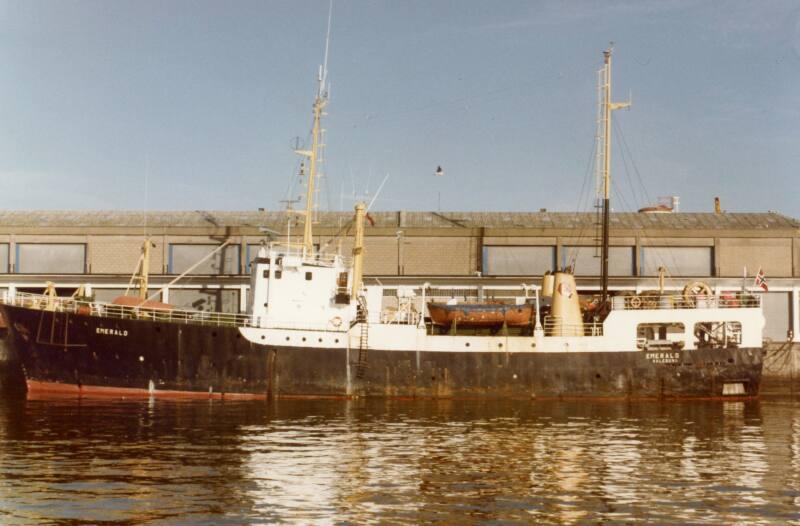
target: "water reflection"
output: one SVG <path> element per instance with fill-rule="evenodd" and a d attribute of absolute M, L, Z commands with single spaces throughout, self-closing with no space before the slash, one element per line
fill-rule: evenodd
<path fill-rule="evenodd" d="M 588 523 L 800 524 L 800 404 L 790 401 L 679 403 L 553 402 L 542 403 L 432 402 L 205 402 L 40 400 L 0 403 L 0 524 L 99 522 L 111 524 L 254 524 L 293 523 L 346 524 L 393 523 L 579 524 Z"/>

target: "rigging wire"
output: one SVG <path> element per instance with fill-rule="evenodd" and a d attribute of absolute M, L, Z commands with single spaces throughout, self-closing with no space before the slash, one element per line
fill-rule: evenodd
<path fill-rule="evenodd" d="M 646 232 L 646 227 L 639 212 L 631 208 L 625 196 L 617 183 L 612 179 L 612 191 L 615 196 L 615 201 L 621 203 L 621 209 L 627 212 L 631 218 L 631 222 L 635 229 L 641 232 Z M 669 271 L 670 266 L 667 263 L 663 254 L 659 252 L 653 252 L 660 263 L 667 271 L 670 276 L 672 275 Z M 641 244 L 649 246 L 651 248 L 657 249 L 662 247 L 653 244 L 655 240 L 652 240 L 646 237 L 639 237 Z M 673 268 L 677 268 L 677 263 L 672 252 L 667 249 L 666 254 L 672 260 Z"/>
<path fill-rule="evenodd" d="M 632 201 L 635 206 L 638 200 L 641 208 L 641 201 L 637 195 L 636 188 L 630 173 L 628 163 L 628 157 L 622 147 L 620 150 L 620 157 L 622 161 L 626 178 L 628 182 L 629 188 L 631 195 Z M 617 119 L 612 121 L 615 135 L 618 143 L 621 144 L 621 129 Z M 644 203 L 645 206 L 650 203 Z M 632 213 L 635 210 L 631 210 Z"/>
<path fill-rule="evenodd" d="M 615 131 L 619 143 L 623 146 L 620 151 L 627 178 L 632 188 L 632 192 L 635 200 L 635 192 L 633 182 L 628 172 L 629 168 L 628 163 L 632 167 L 637 178 L 641 192 L 646 199 L 645 203 L 649 204 L 654 202 L 651 198 L 632 155 L 621 126 L 616 120 L 613 122 L 615 126 Z M 664 250 L 652 252 L 656 257 L 660 265 L 664 267 L 668 275 L 672 276 L 669 268 L 678 269 L 679 267 L 675 253 L 669 246 L 663 246 L 655 245 L 656 240 L 645 236 L 640 238 L 641 243 L 655 249 L 661 248 Z M 645 226 L 643 221 L 637 221 L 640 219 L 638 215 L 634 215 L 634 223 L 642 232 L 646 232 Z M 631 212 L 636 212 L 632 208 Z"/>
<path fill-rule="evenodd" d="M 624 134 L 622 132 L 621 126 L 619 129 L 619 134 L 621 139 L 621 143 L 624 148 L 620 150 L 626 152 L 636 175 L 640 186 L 648 203 L 652 202 L 652 199 L 647 190 L 647 187 L 644 183 L 640 173 L 634 159 L 632 155 Z"/>
<path fill-rule="evenodd" d="M 576 219 L 580 222 L 581 226 L 577 238 L 575 246 L 570 249 L 567 254 L 566 266 L 574 266 L 580 253 L 582 240 L 583 240 L 587 222 L 581 220 L 580 214 L 588 204 L 584 200 L 590 200 L 589 194 L 586 190 L 588 185 L 587 183 L 592 176 L 592 162 L 595 158 L 597 150 L 597 140 L 592 140 L 593 144 L 584 175 L 582 184 L 578 199 Z"/>

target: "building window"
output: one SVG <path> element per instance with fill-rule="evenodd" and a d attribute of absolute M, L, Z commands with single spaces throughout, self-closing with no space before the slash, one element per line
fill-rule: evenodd
<path fill-rule="evenodd" d="M 209 312 L 240 313 L 240 291 L 233 289 L 194 289 L 172 288 L 169 294 L 170 303 L 181 309 L 188 309 Z"/>
<path fill-rule="evenodd" d="M 0 246 L 0 273 L 7 273 L 10 271 L 9 266 L 9 244 L 3 242 Z"/>
<path fill-rule="evenodd" d="M 207 244 L 170 244 L 169 249 L 168 274 L 181 274 L 196 265 L 189 274 L 194 275 L 240 275 L 240 245 L 228 245 L 198 265 L 196 264 L 219 247 L 219 245 Z"/>
<path fill-rule="evenodd" d="M 561 263 L 562 269 L 572 265 L 575 276 L 601 276 L 601 248 L 592 246 L 563 246 L 561 252 Z M 634 246 L 611 246 L 609 250 L 609 276 L 634 276 Z"/>
<path fill-rule="evenodd" d="M 245 247 L 245 268 L 244 270 L 246 274 L 250 274 L 252 270 L 252 267 L 256 259 L 258 258 L 259 250 L 266 247 L 266 245 L 260 243 L 258 244 L 247 244 Z M 259 261 L 259 263 L 270 263 L 270 258 L 266 258 Z"/>
<path fill-rule="evenodd" d="M 555 246 L 488 246 L 483 248 L 483 274 L 494 276 L 522 276 L 539 275 L 555 268 Z"/>
<path fill-rule="evenodd" d="M 641 253 L 642 257 L 641 268 L 643 276 L 657 276 L 659 267 L 665 267 L 668 276 L 679 277 L 708 277 L 713 276 L 713 247 L 690 247 L 644 246 Z"/>
<path fill-rule="evenodd" d="M 42 243 L 16 243 L 16 269 L 18 273 L 29 274 L 82 274 L 86 272 L 86 244 Z"/>
<path fill-rule="evenodd" d="M 761 295 L 761 299 L 763 312 L 766 322 L 763 331 L 763 336 L 771 339 L 775 341 L 785 341 L 789 331 L 792 327 L 791 293 L 783 292 L 768 292 Z"/>

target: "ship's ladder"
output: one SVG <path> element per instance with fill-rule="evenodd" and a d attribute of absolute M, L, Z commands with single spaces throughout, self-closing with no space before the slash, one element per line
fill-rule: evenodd
<path fill-rule="evenodd" d="M 356 378 L 361 379 L 364 377 L 367 366 L 367 357 L 369 334 L 369 326 L 366 306 L 360 300 L 357 319 L 360 323 L 360 334 L 358 358 L 356 365 Z"/>

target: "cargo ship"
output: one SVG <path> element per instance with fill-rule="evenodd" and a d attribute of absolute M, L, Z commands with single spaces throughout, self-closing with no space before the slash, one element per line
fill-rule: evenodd
<path fill-rule="evenodd" d="M 544 275 L 520 307 L 467 307 L 491 317 L 491 330 L 484 330 L 475 316 L 459 328 L 456 306 L 429 305 L 426 286 L 392 288 L 363 283 L 365 203 L 355 205 L 353 250 L 349 257 L 314 246 L 311 217 L 323 110 L 327 102 L 324 67 L 313 109 L 312 147 L 297 152 L 309 160 L 303 241 L 270 244 L 261 248 L 251 266 L 250 305 L 247 314 L 223 314 L 182 310 L 148 302 L 146 276 L 140 276 L 140 298 L 102 304 L 83 297 L 61 298 L 54 295 L 6 294 L 0 306 L 10 328 L 6 344 L 21 363 L 29 392 L 59 392 L 79 395 L 291 398 L 295 397 L 512 398 L 615 397 L 650 398 L 677 397 L 745 397 L 758 395 L 762 368 L 764 319 L 759 296 L 742 290 L 721 294 L 694 282 L 678 294 L 660 290 L 641 295 L 611 296 L 608 290 L 609 190 L 610 186 L 609 135 L 611 112 L 625 105 L 611 102 L 611 53 L 608 49 L 600 72 L 602 139 L 599 155 L 605 190 L 603 205 L 602 291 L 589 308 L 582 304 L 570 268 Z M 391 307 L 384 300 L 394 295 Z"/>

